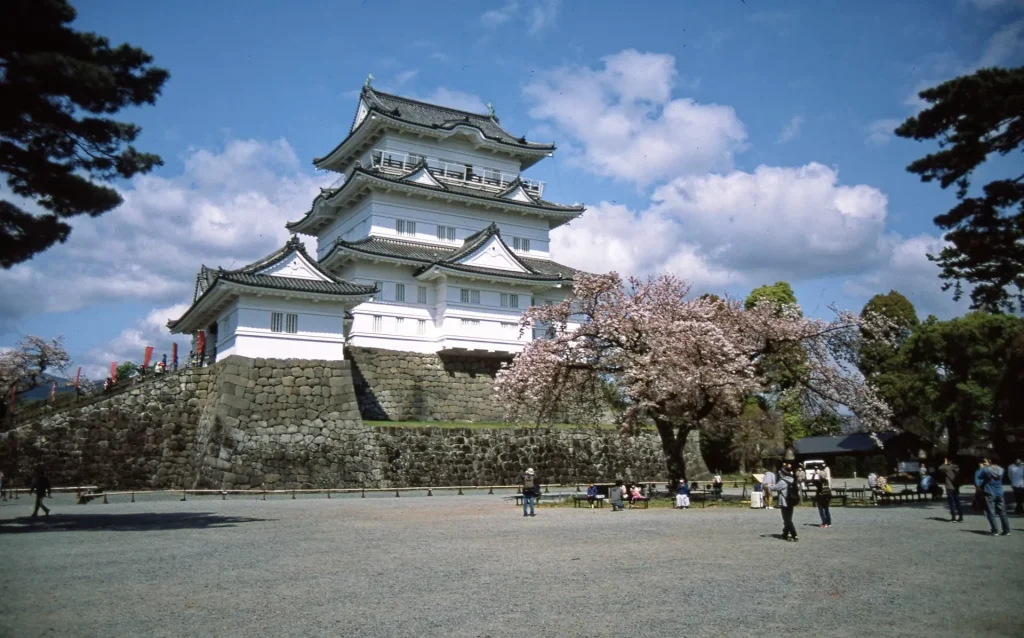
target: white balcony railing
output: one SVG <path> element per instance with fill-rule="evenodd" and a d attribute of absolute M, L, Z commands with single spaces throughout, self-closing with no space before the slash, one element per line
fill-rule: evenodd
<path fill-rule="evenodd" d="M 542 197 L 545 183 L 541 181 L 521 178 L 516 174 L 503 172 L 497 169 L 450 162 L 433 157 L 403 152 L 374 149 L 371 153 L 371 157 L 368 168 L 377 168 L 385 172 L 397 174 L 406 172 L 425 160 L 429 172 L 436 178 L 457 184 L 477 187 L 491 191 L 501 191 L 519 177 L 525 190 L 537 197 Z"/>

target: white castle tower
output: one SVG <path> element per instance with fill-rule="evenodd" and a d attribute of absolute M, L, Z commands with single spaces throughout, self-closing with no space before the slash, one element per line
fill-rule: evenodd
<path fill-rule="evenodd" d="M 544 183 L 521 177 L 521 172 L 553 153 L 554 145 L 529 142 L 502 129 L 496 114 L 471 113 L 374 91 L 368 80 L 362 90 L 350 134 L 314 166 L 339 173 L 339 179 L 316 197 L 303 218 L 285 225 L 290 232 L 316 237 L 318 249 L 314 261 L 293 240 L 282 250 L 237 271 L 201 269 L 192 308 L 180 319 L 169 323 L 172 332 L 194 334 L 206 331 L 206 362 L 212 361 L 211 351 L 252 357 L 342 359 L 342 344 L 422 353 L 507 355 L 520 351 L 540 328 L 520 334 L 520 316 L 531 305 L 559 302 L 570 293 L 575 270 L 551 260 L 549 231 L 583 214 L 584 207 L 555 204 L 543 199 Z"/>
<path fill-rule="evenodd" d="M 338 182 L 318 195 L 305 217 L 286 226 L 291 232 L 314 236 L 318 243 L 317 257 L 322 268 L 346 280 L 379 289 L 373 299 L 355 306 L 348 340 L 351 345 L 417 352 L 518 352 L 534 335 L 520 333 L 520 316 L 530 305 L 561 301 L 570 291 L 575 270 L 551 260 L 549 231 L 581 215 L 585 208 L 544 201 L 544 183 L 521 177 L 521 172 L 553 153 L 554 145 L 529 142 L 502 129 L 496 115 L 471 113 L 374 91 L 368 81 L 362 90 L 350 135 L 324 156 L 314 160 L 315 167 L 340 173 Z"/>

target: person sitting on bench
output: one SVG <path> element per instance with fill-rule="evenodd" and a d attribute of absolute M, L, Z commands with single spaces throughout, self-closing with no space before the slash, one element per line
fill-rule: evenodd
<path fill-rule="evenodd" d="M 597 501 L 598 494 L 598 490 L 592 482 L 588 487 L 586 495 L 589 504 L 592 509 L 594 508 Z"/>

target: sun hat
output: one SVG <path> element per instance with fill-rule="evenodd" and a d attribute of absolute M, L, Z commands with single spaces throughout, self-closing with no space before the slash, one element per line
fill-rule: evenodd
<path fill-rule="evenodd" d="M 526 470 L 526 474 L 534 474 L 534 472 L 533 468 L 529 468 Z"/>

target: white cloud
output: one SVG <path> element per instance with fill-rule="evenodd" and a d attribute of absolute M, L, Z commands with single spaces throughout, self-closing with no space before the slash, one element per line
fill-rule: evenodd
<path fill-rule="evenodd" d="M 477 95 L 466 92 L 440 87 L 425 97 L 413 97 L 415 99 L 456 109 L 476 113 L 486 113 L 487 109 L 482 99 Z"/>
<path fill-rule="evenodd" d="M 404 85 L 414 78 L 418 74 L 418 70 L 406 70 L 396 75 L 394 82 L 395 88 L 400 87 Z"/>
<path fill-rule="evenodd" d="M 982 56 L 975 65 L 975 69 L 1002 65 L 1024 50 L 1024 18 L 1007 25 L 993 35 L 990 39 Z"/>
<path fill-rule="evenodd" d="M 283 224 L 304 214 L 319 188 L 332 180 L 331 176 L 316 178 L 300 171 L 298 159 L 287 141 L 232 140 L 219 150 L 191 149 L 185 157 L 183 174 L 174 177 L 136 176 L 122 192 L 124 204 L 99 218 L 75 218 L 70 238 L 35 259 L 0 272 L 0 296 L 6 300 L 0 307 L 0 329 L 11 329 L 21 317 L 34 313 L 70 311 L 100 303 L 129 301 L 168 304 L 189 299 L 199 265 L 235 267 L 248 263 L 282 246 L 288 235 Z"/>
<path fill-rule="evenodd" d="M 549 121 L 581 147 L 581 156 L 574 158 L 587 170 L 643 186 L 682 173 L 699 173 L 714 169 L 725 170 L 731 168 L 733 154 L 744 147 L 746 132 L 732 107 L 699 103 L 687 98 L 671 99 L 671 93 L 676 81 L 675 58 L 671 55 L 643 53 L 630 49 L 603 58 L 604 68 L 599 70 L 576 66 L 560 67 L 542 74 L 523 90 L 536 104 L 530 111 L 532 117 Z"/>
<path fill-rule="evenodd" d="M 480 18 L 481 24 L 485 27 L 490 28 L 494 28 L 506 23 L 513 19 L 517 14 L 519 6 L 518 2 L 513 1 L 506 4 L 500 8 L 489 10 L 482 14 Z"/>
<path fill-rule="evenodd" d="M 914 304 L 921 319 L 932 313 L 941 319 L 947 319 L 964 313 L 968 310 L 970 287 L 965 288 L 964 297 L 960 302 L 953 301 L 953 292 L 941 290 L 944 282 L 939 278 L 940 270 L 939 266 L 927 258 L 928 254 L 937 255 L 947 243 L 938 236 L 923 234 L 904 239 L 893 238 L 887 258 L 874 269 L 850 279 L 844 286 L 843 291 L 848 295 L 867 299 L 876 294 L 896 290 L 908 298 Z"/>
<path fill-rule="evenodd" d="M 794 116 L 787 124 L 780 133 L 777 139 L 777 143 L 785 143 L 791 141 L 799 136 L 801 127 L 804 121 L 804 116 Z"/>
<path fill-rule="evenodd" d="M 1024 5 L 1024 1 L 1020 0 L 962 0 L 962 1 L 972 5 L 978 9 L 983 10 L 987 10 L 1010 6 L 1019 6 Z"/>
<path fill-rule="evenodd" d="M 432 52 L 429 57 L 433 60 L 436 60 L 437 62 L 444 63 L 448 62 L 450 58 L 447 54 L 440 52 Z"/>
<path fill-rule="evenodd" d="M 887 144 L 892 138 L 894 129 L 901 124 L 901 121 L 896 119 L 881 119 L 873 122 L 866 128 L 867 136 L 864 143 L 873 146 L 881 146 Z"/>
<path fill-rule="evenodd" d="M 531 35 L 536 35 L 545 30 L 553 26 L 557 19 L 558 12 L 561 4 L 561 0 L 539 0 L 532 9 L 529 20 L 528 33 Z"/>

